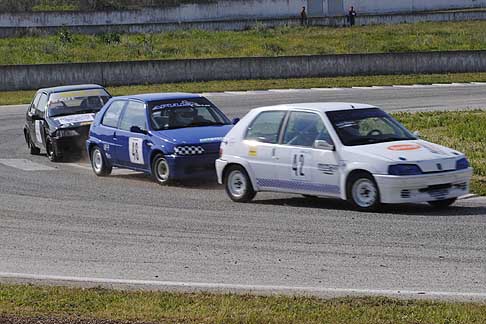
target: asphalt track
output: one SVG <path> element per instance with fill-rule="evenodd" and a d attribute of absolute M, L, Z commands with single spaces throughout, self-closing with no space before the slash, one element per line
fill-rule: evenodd
<path fill-rule="evenodd" d="M 426 205 L 390 206 L 380 213 L 360 213 L 349 209 L 346 203 L 330 199 L 308 200 L 296 195 L 260 193 L 252 204 L 237 204 L 230 201 L 215 181 L 185 183 L 163 188 L 141 173 L 117 171 L 108 178 L 97 178 L 85 161 L 53 164 L 45 156 L 29 156 L 21 134 L 26 106 L 0 107 L 0 282 L 33 282 L 157 289 L 275 292 L 280 293 L 306 293 L 323 296 L 355 294 L 374 294 L 413 297 L 486 300 L 486 201 L 481 198 L 464 199 L 446 211 L 434 211 Z M 396 87 L 357 89 L 264 91 L 258 92 L 208 94 L 230 117 L 241 116 L 252 107 L 287 102 L 342 101 L 371 103 L 389 110 L 473 109 L 486 107 L 486 85 L 467 85 Z"/>

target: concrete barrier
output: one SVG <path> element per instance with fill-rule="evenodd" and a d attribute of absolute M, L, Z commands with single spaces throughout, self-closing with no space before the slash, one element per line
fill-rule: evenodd
<path fill-rule="evenodd" d="M 455 73 L 478 72 L 486 72 L 486 51 L 453 51 L 451 52 L 430 52 L 330 55 L 290 56 L 274 57 L 253 57 L 210 59 L 166 60 L 111 62 L 63 64 L 23 65 L 0 66 L 0 91 L 34 89 L 65 84 L 97 83 L 109 86 L 197 81 L 285 78 L 400 74 Z"/>
<path fill-rule="evenodd" d="M 295 26 L 300 25 L 300 18 L 275 18 L 273 19 L 244 19 L 197 21 L 187 22 L 154 23 L 87 25 L 56 26 L 30 27 L 0 27 L 0 38 L 9 37 L 14 37 L 30 35 L 51 35 L 55 34 L 62 28 L 68 28 L 72 33 L 89 34 L 98 34 L 110 32 L 125 33 L 153 33 L 166 32 L 180 30 L 193 30 L 193 29 L 214 31 L 221 30 L 244 30 L 252 28 L 256 26 L 273 27 L 282 26 Z M 422 13 L 406 14 L 374 15 L 361 15 L 356 18 L 356 24 L 363 26 L 367 25 L 430 22 L 486 20 L 486 10 L 479 10 L 477 11 L 453 11 Z M 315 17 L 309 18 L 309 24 L 316 26 L 344 26 L 347 24 L 346 17 L 338 16 L 340 17 Z"/>

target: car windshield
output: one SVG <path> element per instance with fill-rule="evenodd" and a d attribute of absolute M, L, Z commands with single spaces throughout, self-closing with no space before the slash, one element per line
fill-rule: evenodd
<path fill-rule="evenodd" d="M 152 127 L 155 130 L 164 130 L 191 127 L 216 126 L 219 125 L 226 125 L 231 124 L 227 117 L 207 99 L 203 98 L 192 98 L 194 99 L 174 100 L 168 100 L 149 103 L 149 105 Z"/>
<path fill-rule="evenodd" d="M 70 91 L 51 94 L 48 105 L 48 115 L 51 117 L 65 116 L 70 115 L 86 113 L 97 113 L 105 103 L 109 100 L 110 96 L 104 89 L 92 89 L 88 90 Z"/>
<path fill-rule="evenodd" d="M 408 131 L 408 130 L 392 117 L 380 109 L 376 108 L 370 108 L 366 109 L 345 110 L 337 111 L 331 111 L 326 113 L 343 144 L 347 146 L 352 146 L 404 140 L 413 140 L 417 138 Z"/>

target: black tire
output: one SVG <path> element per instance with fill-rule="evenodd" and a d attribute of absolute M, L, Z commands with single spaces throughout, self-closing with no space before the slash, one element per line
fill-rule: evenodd
<path fill-rule="evenodd" d="M 90 158 L 91 164 L 93 171 L 96 175 L 101 177 L 110 175 L 112 171 L 112 166 L 108 164 L 106 158 L 104 154 L 98 146 L 93 146 L 90 151 Z"/>
<path fill-rule="evenodd" d="M 26 139 L 29 150 L 31 155 L 40 155 L 40 148 L 37 148 L 35 145 L 32 141 L 29 135 L 26 135 Z"/>
<path fill-rule="evenodd" d="M 169 165 L 165 157 L 161 154 L 158 154 L 153 158 L 151 167 L 152 171 L 152 175 L 154 179 L 158 184 L 163 185 L 168 185 L 172 183 L 173 182 L 173 178 L 171 174 L 171 170 Z"/>
<path fill-rule="evenodd" d="M 46 150 L 47 156 L 51 162 L 56 162 L 60 161 L 62 157 L 58 154 L 55 151 L 53 146 L 51 137 L 47 135 L 46 140 Z"/>
<path fill-rule="evenodd" d="M 438 200 L 434 201 L 430 201 L 428 202 L 432 207 L 440 209 L 449 207 L 451 205 L 458 199 L 456 198 L 448 198 L 450 199 Z"/>
<path fill-rule="evenodd" d="M 362 211 L 376 211 L 380 209 L 381 205 L 379 189 L 374 179 L 371 174 L 364 172 L 358 172 L 351 175 L 347 181 L 347 197 L 353 208 Z"/>
<path fill-rule="evenodd" d="M 236 202 L 246 203 L 251 201 L 255 197 L 256 193 L 252 185 L 250 178 L 248 174 L 244 168 L 238 165 L 234 165 L 229 167 L 227 171 L 225 171 L 224 183 L 226 192 L 231 199 Z"/>

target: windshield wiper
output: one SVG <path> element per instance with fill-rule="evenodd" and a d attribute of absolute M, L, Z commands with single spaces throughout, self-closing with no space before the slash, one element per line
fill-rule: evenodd
<path fill-rule="evenodd" d="M 190 124 L 186 127 L 191 127 L 208 126 L 212 126 L 225 125 L 225 123 L 219 122 L 194 122 Z"/>

